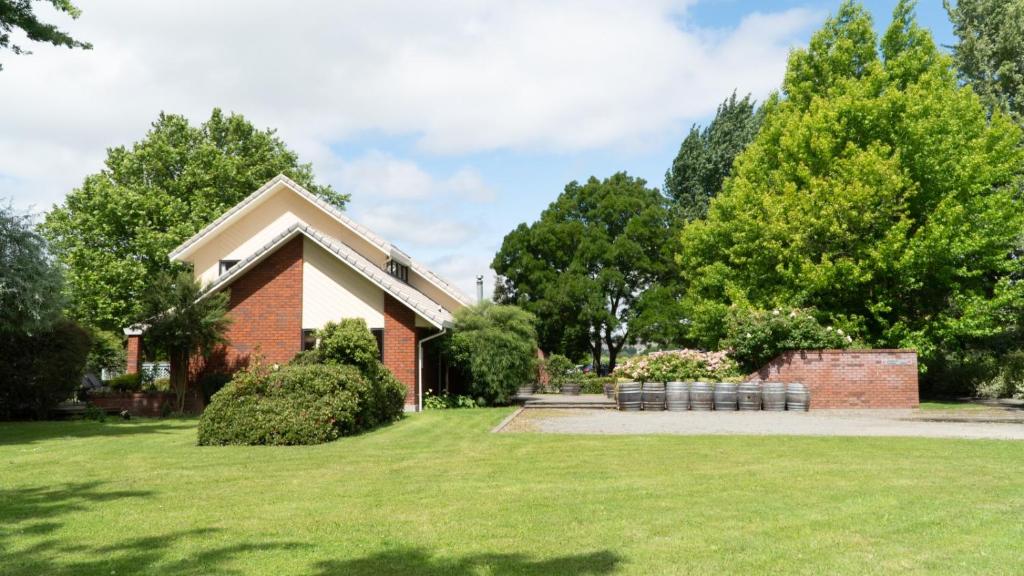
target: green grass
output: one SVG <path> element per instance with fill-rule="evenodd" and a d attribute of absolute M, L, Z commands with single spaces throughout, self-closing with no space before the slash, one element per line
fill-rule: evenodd
<path fill-rule="evenodd" d="M 968 402 L 956 401 L 922 401 L 920 404 L 920 410 L 966 410 L 973 411 L 990 409 L 990 407 L 980 404 L 976 404 Z"/>
<path fill-rule="evenodd" d="M 0 424 L 0 574 L 265 574 L 269 575 L 488 574 L 987 574 L 1020 573 L 1024 553 L 1024 442 L 876 438 L 599 436 L 488 433 L 509 411 L 482 409 L 420 414 L 373 433 L 316 447 L 196 447 L 194 420 Z"/>

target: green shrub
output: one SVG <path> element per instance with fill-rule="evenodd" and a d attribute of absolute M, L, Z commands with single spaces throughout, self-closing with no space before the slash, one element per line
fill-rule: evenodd
<path fill-rule="evenodd" d="M 114 391 L 123 392 L 133 392 L 141 390 L 142 386 L 142 373 L 132 373 L 130 374 L 124 374 L 113 378 L 107 381 L 106 385 Z"/>
<path fill-rule="evenodd" d="M 498 305 L 490 302 L 484 302 L 478 305 L 461 309 L 456 314 L 452 335 L 446 342 L 449 354 L 457 368 L 465 375 L 469 383 L 469 391 L 479 404 L 507 405 L 523 383 L 531 381 L 536 372 L 536 361 L 537 339 L 534 316 L 515 306 Z"/>
<path fill-rule="evenodd" d="M 83 419 L 99 422 L 106 422 L 107 416 L 105 410 L 89 403 L 86 407 L 82 415 Z"/>
<path fill-rule="evenodd" d="M 161 392 L 171 392 L 171 384 L 169 378 L 160 378 L 153 380 L 150 386 L 152 391 Z"/>
<path fill-rule="evenodd" d="M 1024 351 L 1018 350 L 1007 353 L 1000 358 L 994 375 L 977 384 L 976 395 L 991 398 L 1024 397 Z"/>
<path fill-rule="evenodd" d="M 775 309 L 770 311 L 738 307 L 730 311 L 726 337 L 724 344 L 732 350 L 731 355 L 745 371 L 749 372 L 760 368 L 785 351 L 807 349 L 847 349 L 855 340 L 841 329 L 821 325 L 811 311 L 796 309 Z"/>
<path fill-rule="evenodd" d="M 360 318 L 346 318 L 336 323 L 331 321 L 316 333 L 319 341 L 316 354 L 325 362 L 353 365 L 363 370 L 372 369 L 379 361 L 379 352 L 375 338 L 368 328 L 366 322 Z"/>
<path fill-rule="evenodd" d="M 15 418 L 45 418 L 53 406 L 69 397 L 81 384 L 81 379 L 92 340 L 87 331 L 72 321 L 61 320 L 50 326 L 32 334 L 20 332 L 0 332 L 0 419 Z"/>
<path fill-rule="evenodd" d="M 93 342 L 87 357 L 86 371 L 95 374 L 100 374 L 103 369 L 116 369 L 123 368 L 126 363 L 126 353 L 123 336 L 110 331 L 94 329 L 90 332 Z"/>
<path fill-rule="evenodd" d="M 405 388 L 385 369 L 369 369 L 367 375 L 354 366 L 331 363 L 323 364 L 291 364 L 273 372 L 257 361 L 252 366 L 235 374 L 231 381 L 214 395 L 200 419 L 199 430 L 199 444 L 205 445 L 243 444 L 247 445 L 270 444 L 278 445 L 315 444 L 334 440 L 340 436 L 354 434 L 394 420 L 401 415 L 404 406 Z"/>
<path fill-rule="evenodd" d="M 591 373 L 592 374 L 587 374 L 580 378 L 581 384 L 581 394 L 604 394 L 604 385 L 607 383 L 616 383 L 616 378 L 610 376 L 606 377 L 597 376 Z"/>
<path fill-rule="evenodd" d="M 478 405 L 473 398 L 467 395 L 445 394 L 436 395 L 427 390 L 424 395 L 424 410 L 430 410 L 468 408 L 474 408 Z"/>
<path fill-rule="evenodd" d="M 574 363 L 568 358 L 559 354 L 552 354 L 544 361 L 544 368 L 548 376 L 548 387 L 555 391 L 559 391 L 564 383 L 565 383 L 579 374 Z"/>
<path fill-rule="evenodd" d="M 224 387 L 232 378 L 231 373 L 216 371 L 211 372 L 205 372 L 199 377 L 198 385 L 204 399 L 204 404 L 209 404 L 214 394 Z M 170 389 L 170 383 L 168 379 L 162 379 L 167 381 L 166 391 Z"/>

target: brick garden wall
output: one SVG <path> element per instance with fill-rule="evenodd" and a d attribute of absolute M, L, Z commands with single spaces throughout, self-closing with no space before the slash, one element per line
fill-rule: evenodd
<path fill-rule="evenodd" d="M 918 372 L 916 351 L 908 350 L 810 350 L 786 352 L 749 377 L 752 381 L 798 382 L 807 385 L 811 393 L 810 408 L 915 408 L 919 406 Z"/>
<path fill-rule="evenodd" d="M 391 296 L 386 294 L 384 306 L 383 363 L 407 389 L 405 404 L 409 406 L 416 405 L 417 351 L 417 330 L 415 324 L 415 313 Z"/>

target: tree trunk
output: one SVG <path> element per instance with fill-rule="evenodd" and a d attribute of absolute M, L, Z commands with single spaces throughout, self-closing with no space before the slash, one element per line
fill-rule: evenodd
<path fill-rule="evenodd" d="M 175 351 L 171 356 L 172 366 L 171 383 L 177 397 L 179 413 L 184 413 L 184 407 L 187 390 L 187 380 L 189 360 L 189 353 L 186 351 Z"/>
<path fill-rule="evenodd" d="M 598 332 L 598 336 L 593 340 L 592 353 L 592 361 L 593 369 L 595 373 L 599 373 L 600 367 L 602 348 L 603 350 L 602 343 Z"/>

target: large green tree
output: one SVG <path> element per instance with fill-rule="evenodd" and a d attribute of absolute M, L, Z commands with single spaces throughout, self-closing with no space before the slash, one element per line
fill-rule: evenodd
<path fill-rule="evenodd" d="M 208 120 L 195 127 L 181 115 L 161 114 L 144 139 L 129 147 L 109 148 L 104 170 L 86 177 L 82 185 L 70 193 L 63 204 L 48 213 L 42 229 L 60 260 L 66 267 L 71 316 L 90 325 L 116 330 L 136 320 L 140 314 L 140 297 L 146 285 L 162 272 L 174 271 L 167 255 L 171 250 L 280 172 L 339 207 L 349 198 L 315 182 L 311 166 L 302 162 L 271 129 L 259 130 L 239 114 L 224 114 L 216 108 Z"/>
<path fill-rule="evenodd" d="M 62 277 L 59 268 L 55 266 L 47 250 L 46 242 L 33 228 L 30 215 L 18 213 L 10 207 L 0 205 L 0 333 L 34 333 L 48 327 L 60 318 L 63 302 L 61 297 Z"/>
<path fill-rule="evenodd" d="M 500 305 L 489 302 L 483 302 L 477 305 L 464 308 L 456 312 L 452 334 L 447 343 L 448 351 L 458 369 L 462 371 L 469 381 L 469 390 L 473 397 L 487 404 L 508 404 L 519 386 L 534 380 L 536 373 L 535 367 L 537 344 L 535 316 L 515 306 Z"/>
<path fill-rule="evenodd" d="M 496 300 L 519 305 L 538 316 L 541 344 L 545 351 L 575 354 L 581 344 L 591 352 L 595 367 L 600 364 L 603 348 L 608 350 L 610 368 L 614 368 L 616 357 L 624 344 L 644 329 L 638 322 L 631 322 L 648 289 L 660 279 L 672 275 L 670 230 L 671 216 L 667 199 L 655 188 L 648 188 L 645 180 L 618 173 L 603 180 L 592 177 L 583 185 L 573 180 L 533 225 L 522 224 L 506 236 L 491 266 L 499 275 L 496 291 Z"/>
<path fill-rule="evenodd" d="M 1004 337 L 1024 293 L 1024 285 L 1013 280 L 1023 262 L 1010 256 L 1024 229 L 1024 209 L 1017 191 L 1024 168 L 1021 130 L 1002 112 L 989 115 L 975 92 L 958 84 L 951 60 L 938 51 L 929 33 L 915 23 L 912 2 L 900 1 L 885 36 L 876 38 L 871 17 L 859 4 L 848 2 L 814 35 L 809 47 L 791 53 L 782 98 L 771 104 L 759 136 L 737 160 L 734 175 L 710 206 L 707 219 L 684 227 L 679 259 L 688 288 L 685 306 L 694 337 L 707 347 L 716 345 L 723 332 L 723 320 L 730 305 L 815 307 L 828 321 L 851 330 L 872 346 L 917 348 L 926 366 L 934 364 L 945 351 Z"/>
<path fill-rule="evenodd" d="M 1024 0 L 958 0 L 954 3 L 944 0 L 945 7 L 953 24 L 958 41 L 952 48 L 955 61 L 961 80 L 970 84 L 990 107 L 1008 109 L 1024 124 Z"/>
<path fill-rule="evenodd" d="M 91 49 L 93 45 L 75 39 L 65 32 L 58 29 L 55 25 L 42 22 L 38 19 L 34 12 L 31 0 L 0 0 L 0 49 L 9 49 L 15 54 L 31 54 L 19 45 L 11 43 L 11 31 L 16 28 L 22 30 L 29 40 L 72 48 Z M 69 0 L 47 0 L 58 11 L 66 14 L 76 20 L 80 15 L 80 10 Z M 0 70 L 4 69 L 0 63 Z"/>
<path fill-rule="evenodd" d="M 679 151 L 665 177 L 665 193 L 675 201 L 681 215 L 686 221 L 705 217 L 710 199 L 717 195 L 730 172 L 735 158 L 753 140 L 762 122 L 762 114 L 749 95 L 737 100 L 735 91 L 730 97 L 720 104 L 713 120 L 703 130 L 694 125 L 682 143 Z"/>

